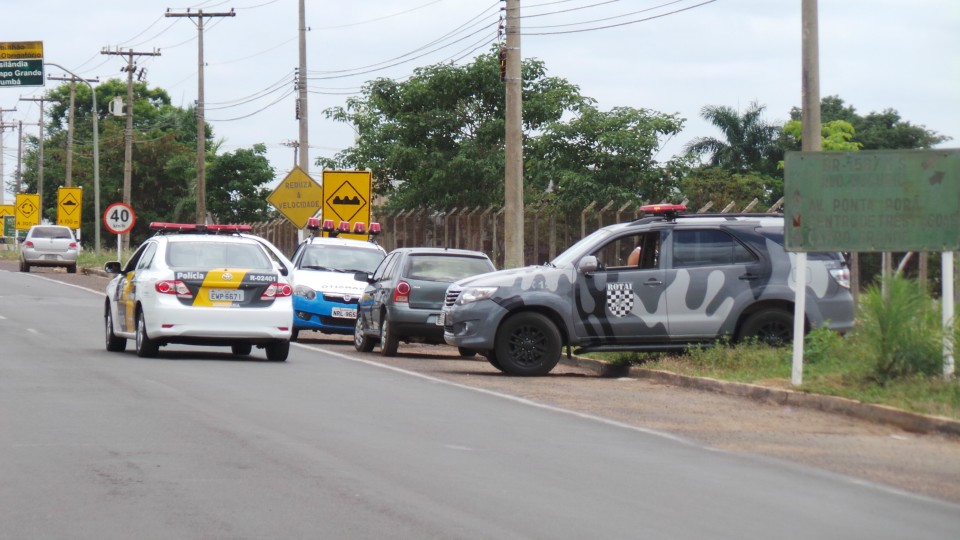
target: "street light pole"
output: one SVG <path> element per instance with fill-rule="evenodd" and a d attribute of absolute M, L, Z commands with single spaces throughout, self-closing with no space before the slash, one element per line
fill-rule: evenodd
<path fill-rule="evenodd" d="M 100 227 L 100 188 L 99 165 L 98 124 L 97 104 L 95 90 L 92 84 L 85 79 L 80 78 L 80 76 L 58 64 L 51 62 L 44 62 L 46 64 L 54 66 L 72 75 L 89 86 L 91 91 L 92 107 L 91 114 L 93 118 L 93 157 L 94 197 L 95 203 L 94 207 L 95 219 L 95 250 L 99 253 L 101 240 Z"/>

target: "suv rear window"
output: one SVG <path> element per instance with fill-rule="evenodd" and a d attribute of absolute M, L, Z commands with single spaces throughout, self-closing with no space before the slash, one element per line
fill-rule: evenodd
<path fill-rule="evenodd" d="M 718 230 L 704 229 L 706 230 L 678 230 L 673 232 L 673 264 L 675 268 L 753 263 L 757 258 L 739 242 L 728 233 Z"/>
<path fill-rule="evenodd" d="M 170 267 L 195 267 L 203 268 L 218 267 L 272 269 L 271 261 L 258 245 L 245 243 L 195 242 L 169 242 L 166 259 Z"/>
<path fill-rule="evenodd" d="M 784 232 L 782 228 L 759 227 L 755 230 L 763 236 L 779 245 L 783 249 L 785 245 Z M 809 260 L 820 260 L 824 261 L 835 260 L 845 260 L 843 255 L 839 253 L 827 252 L 808 252 L 807 256 Z"/>
<path fill-rule="evenodd" d="M 410 257 L 406 274 L 410 279 L 416 279 L 428 281 L 438 281 L 453 282 L 463 278 L 492 271 L 494 270 L 491 262 L 487 259 L 476 257 L 445 255 L 415 255 Z"/>

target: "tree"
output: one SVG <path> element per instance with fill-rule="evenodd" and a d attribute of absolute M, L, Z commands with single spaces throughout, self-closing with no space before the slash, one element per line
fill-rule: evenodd
<path fill-rule="evenodd" d="M 853 128 L 854 134 L 849 141 L 860 144 L 860 148 L 866 150 L 889 149 L 927 149 L 943 142 L 951 140 L 951 138 L 903 120 L 895 109 L 889 108 L 878 113 L 872 112 L 865 116 L 859 115 L 853 106 L 847 106 L 839 96 L 827 96 L 821 100 L 821 119 L 824 124 L 839 120 L 848 122 Z M 801 117 L 801 108 L 793 107 L 790 113 L 791 119 L 799 121 Z M 799 149 L 799 142 L 796 147 L 787 149 Z"/>
<path fill-rule="evenodd" d="M 722 132 L 724 138 L 706 137 L 697 137 L 685 145 L 684 150 L 689 153 L 698 156 L 709 154 L 709 164 L 737 173 L 747 173 L 752 171 L 774 175 L 778 174 L 777 165 L 782 156 L 782 151 L 778 143 L 780 128 L 765 121 L 762 116 L 765 107 L 753 101 L 742 115 L 732 107 L 707 105 L 701 111 L 701 117 L 709 121 Z"/>
<path fill-rule="evenodd" d="M 544 127 L 543 134 L 530 140 L 527 155 L 527 187 L 531 192 L 524 198 L 534 203 L 547 202 L 561 210 L 581 209 L 593 201 L 612 202 L 619 204 L 636 201 L 662 201 L 675 192 L 673 181 L 654 159 L 662 138 L 678 134 L 684 121 L 676 116 L 627 107 L 617 107 L 607 113 L 586 104 L 572 120 L 553 122 Z"/>
<path fill-rule="evenodd" d="M 335 107 L 324 112 L 328 118 L 352 124 L 359 133 L 357 144 L 338 154 L 333 160 L 319 159 L 317 164 L 328 168 L 368 168 L 373 172 L 375 193 L 391 197 L 387 207 L 398 209 L 425 207 L 436 208 L 469 207 L 503 203 L 505 90 L 499 78 L 499 61 L 495 52 L 476 57 L 472 63 L 461 66 L 442 64 L 417 69 L 411 78 L 403 82 L 379 78 L 365 85 L 362 96 L 348 100 L 346 107 Z M 580 96 L 577 88 L 563 79 L 547 77 L 543 62 L 528 59 L 523 62 L 524 129 L 528 135 L 561 118 L 563 114 L 581 109 L 589 100 Z"/>
<path fill-rule="evenodd" d="M 680 181 L 680 191 L 689 200 L 687 207 L 693 210 L 699 210 L 708 203 L 712 203 L 710 211 L 719 211 L 732 202 L 737 203 L 737 208 L 742 208 L 755 199 L 759 200 L 763 210 L 782 195 L 783 183 L 781 179 L 757 173 L 733 173 L 719 167 L 701 167 L 692 171 Z"/>
<path fill-rule="evenodd" d="M 274 171 L 265 156 L 266 146 L 262 144 L 256 144 L 250 149 L 239 149 L 232 153 L 226 153 L 212 156 L 206 175 L 208 195 L 208 210 L 214 217 L 216 223 L 249 223 L 267 221 L 274 216 L 266 200 L 271 190 L 264 186 L 274 180 Z"/>

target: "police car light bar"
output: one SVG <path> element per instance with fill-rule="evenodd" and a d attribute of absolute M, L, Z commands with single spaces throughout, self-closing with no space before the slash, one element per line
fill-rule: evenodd
<path fill-rule="evenodd" d="M 366 226 L 363 222 L 358 222 L 354 224 L 353 231 L 354 234 L 365 234 L 366 232 Z"/>
<path fill-rule="evenodd" d="M 347 221 L 340 221 L 340 222 L 337 229 L 338 234 L 343 233 L 349 233 L 350 231 L 350 223 Z"/>
<path fill-rule="evenodd" d="M 371 236 L 375 236 L 380 234 L 381 232 L 381 225 L 377 222 L 371 222 L 370 225 L 368 234 Z"/>
<path fill-rule="evenodd" d="M 315 231 L 320 229 L 320 223 L 319 218 L 313 217 L 307 219 L 307 229 Z"/>
<path fill-rule="evenodd" d="M 185 224 L 161 222 L 150 222 L 150 229 L 154 231 L 163 233 L 172 232 L 182 233 L 186 232 L 207 233 L 231 233 L 248 232 L 252 231 L 252 225 L 226 225 L 212 224 L 208 225 L 198 224 Z"/>
<path fill-rule="evenodd" d="M 675 219 L 680 212 L 686 211 L 686 206 L 682 204 L 653 204 L 649 205 L 644 205 L 640 207 L 640 211 L 648 214 L 661 215 L 669 219 Z"/>

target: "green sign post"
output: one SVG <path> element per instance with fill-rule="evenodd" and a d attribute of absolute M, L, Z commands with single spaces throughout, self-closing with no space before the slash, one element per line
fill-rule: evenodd
<path fill-rule="evenodd" d="M 44 63 L 42 59 L 29 59 L 27 60 L 0 60 L 0 87 L 15 87 L 44 86 Z"/>
<path fill-rule="evenodd" d="M 960 251 L 960 149 L 942 150 L 911 150 L 844 152 L 790 152 L 785 159 L 785 244 L 789 251 L 842 251 L 865 252 L 918 251 Z"/>

